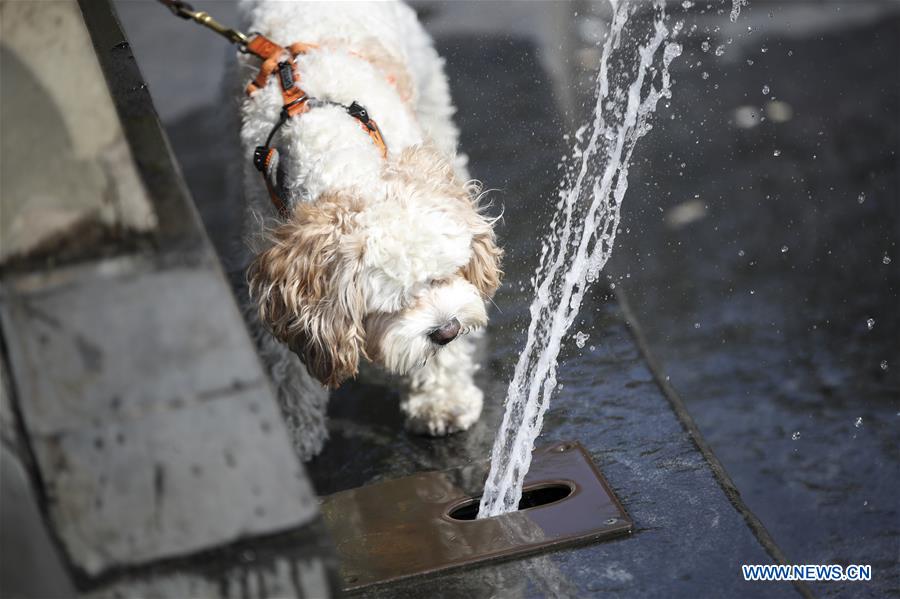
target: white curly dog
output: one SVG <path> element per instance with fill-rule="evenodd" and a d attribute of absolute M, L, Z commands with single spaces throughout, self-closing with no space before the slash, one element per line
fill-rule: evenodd
<path fill-rule="evenodd" d="M 361 358 L 378 366 L 399 384 L 407 427 L 412 432 L 439 436 L 469 428 L 481 415 L 482 393 L 474 384 L 473 340 L 464 336 L 487 325 L 486 303 L 499 285 L 501 250 L 496 246 L 493 223 L 484 213 L 477 184 L 468 181 L 465 156 L 457 152 L 458 132 L 442 61 L 411 7 L 398 3 L 242 1 L 245 29 L 282 45 L 303 44 L 292 65 L 307 107 L 277 127 L 285 100 L 278 69 L 242 97 L 240 109 L 245 196 L 250 207 L 245 234 L 252 252 L 247 278 L 252 299 L 245 312 L 278 393 L 279 402 L 301 458 L 308 459 L 320 451 L 328 435 L 324 418 L 327 390 L 358 374 Z M 272 133 L 273 160 L 263 168 L 283 210 L 274 209 L 265 179 L 253 165 L 252 156 Z M 244 54 L 238 59 L 237 80 L 242 87 L 260 73 L 260 58 Z M 364 124 L 369 118 L 384 138 L 383 148 Z"/>

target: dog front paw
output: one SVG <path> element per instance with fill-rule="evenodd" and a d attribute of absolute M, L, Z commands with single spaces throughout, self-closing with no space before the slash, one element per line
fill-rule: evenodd
<path fill-rule="evenodd" d="M 400 407 L 406 415 L 405 427 L 408 431 L 418 434 L 433 436 L 443 436 L 468 429 L 479 419 L 482 409 L 483 395 L 480 389 L 473 385 L 464 389 L 448 389 L 433 393 L 420 393 L 409 395 Z"/>

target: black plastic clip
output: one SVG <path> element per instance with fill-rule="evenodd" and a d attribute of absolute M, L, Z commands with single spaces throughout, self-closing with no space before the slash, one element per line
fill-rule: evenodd
<path fill-rule="evenodd" d="M 348 114 L 360 121 L 363 124 L 370 130 L 375 130 L 370 120 L 367 110 L 355 100 L 347 109 Z"/>
<path fill-rule="evenodd" d="M 266 170 L 266 162 L 269 152 L 269 146 L 257 146 L 254 151 L 253 162 L 256 169 L 265 174 Z"/>
<path fill-rule="evenodd" d="M 292 63 L 288 61 L 283 61 L 278 64 L 281 87 L 285 90 L 291 89 L 294 85 L 294 81 Z"/>

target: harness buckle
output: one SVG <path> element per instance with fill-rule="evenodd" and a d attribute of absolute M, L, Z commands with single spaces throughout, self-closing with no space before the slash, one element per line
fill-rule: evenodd
<path fill-rule="evenodd" d="M 283 61 L 278 64 L 278 66 L 281 88 L 286 91 L 294 87 L 293 65 L 288 61 Z"/>
<path fill-rule="evenodd" d="M 294 100 L 287 104 L 282 107 L 281 118 L 284 119 L 290 118 L 292 109 L 299 104 L 301 104 L 310 100 L 307 94 L 303 93 L 302 95 Z"/>
<path fill-rule="evenodd" d="M 267 174 L 267 166 L 269 161 L 270 149 L 268 146 L 257 146 L 255 149 L 253 159 L 253 163 L 256 169 L 263 174 Z"/>
<path fill-rule="evenodd" d="M 354 100 L 347 109 L 348 114 L 355 118 L 367 127 L 370 131 L 373 130 L 367 109 Z"/>

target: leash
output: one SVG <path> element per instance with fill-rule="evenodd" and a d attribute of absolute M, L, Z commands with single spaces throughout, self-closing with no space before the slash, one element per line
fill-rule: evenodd
<path fill-rule="evenodd" d="M 271 78 L 276 78 L 281 88 L 282 108 L 278 122 L 273 126 L 264 144 L 256 147 L 254 152 L 253 165 L 262 175 L 272 203 L 280 216 L 285 217 L 289 215 L 289 207 L 278 192 L 277 170 L 278 153 L 271 143 L 280 129 L 287 121 L 320 106 L 333 106 L 340 107 L 359 123 L 386 159 L 388 150 L 380 129 L 364 107 L 355 101 L 348 106 L 337 102 L 310 97 L 299 85 L 301 79 L 296 62 L 297 56 L 319 48 L 316 44 L 297 42 L 286 48 L 257 33 L 245 34 L 235 29 L 226 27 L 217 21 L 207 12 L 197 11 L 188 3 L 181 0 L 158 0 L 176 16 L 186 20 L 191 20 L 226 38 L 231 43 L 237 45 L 240 52 L 253 55 L 263 61 L 258 74 L 247 86 L 245 92 L 249 97 L 266 86 Z"/>

